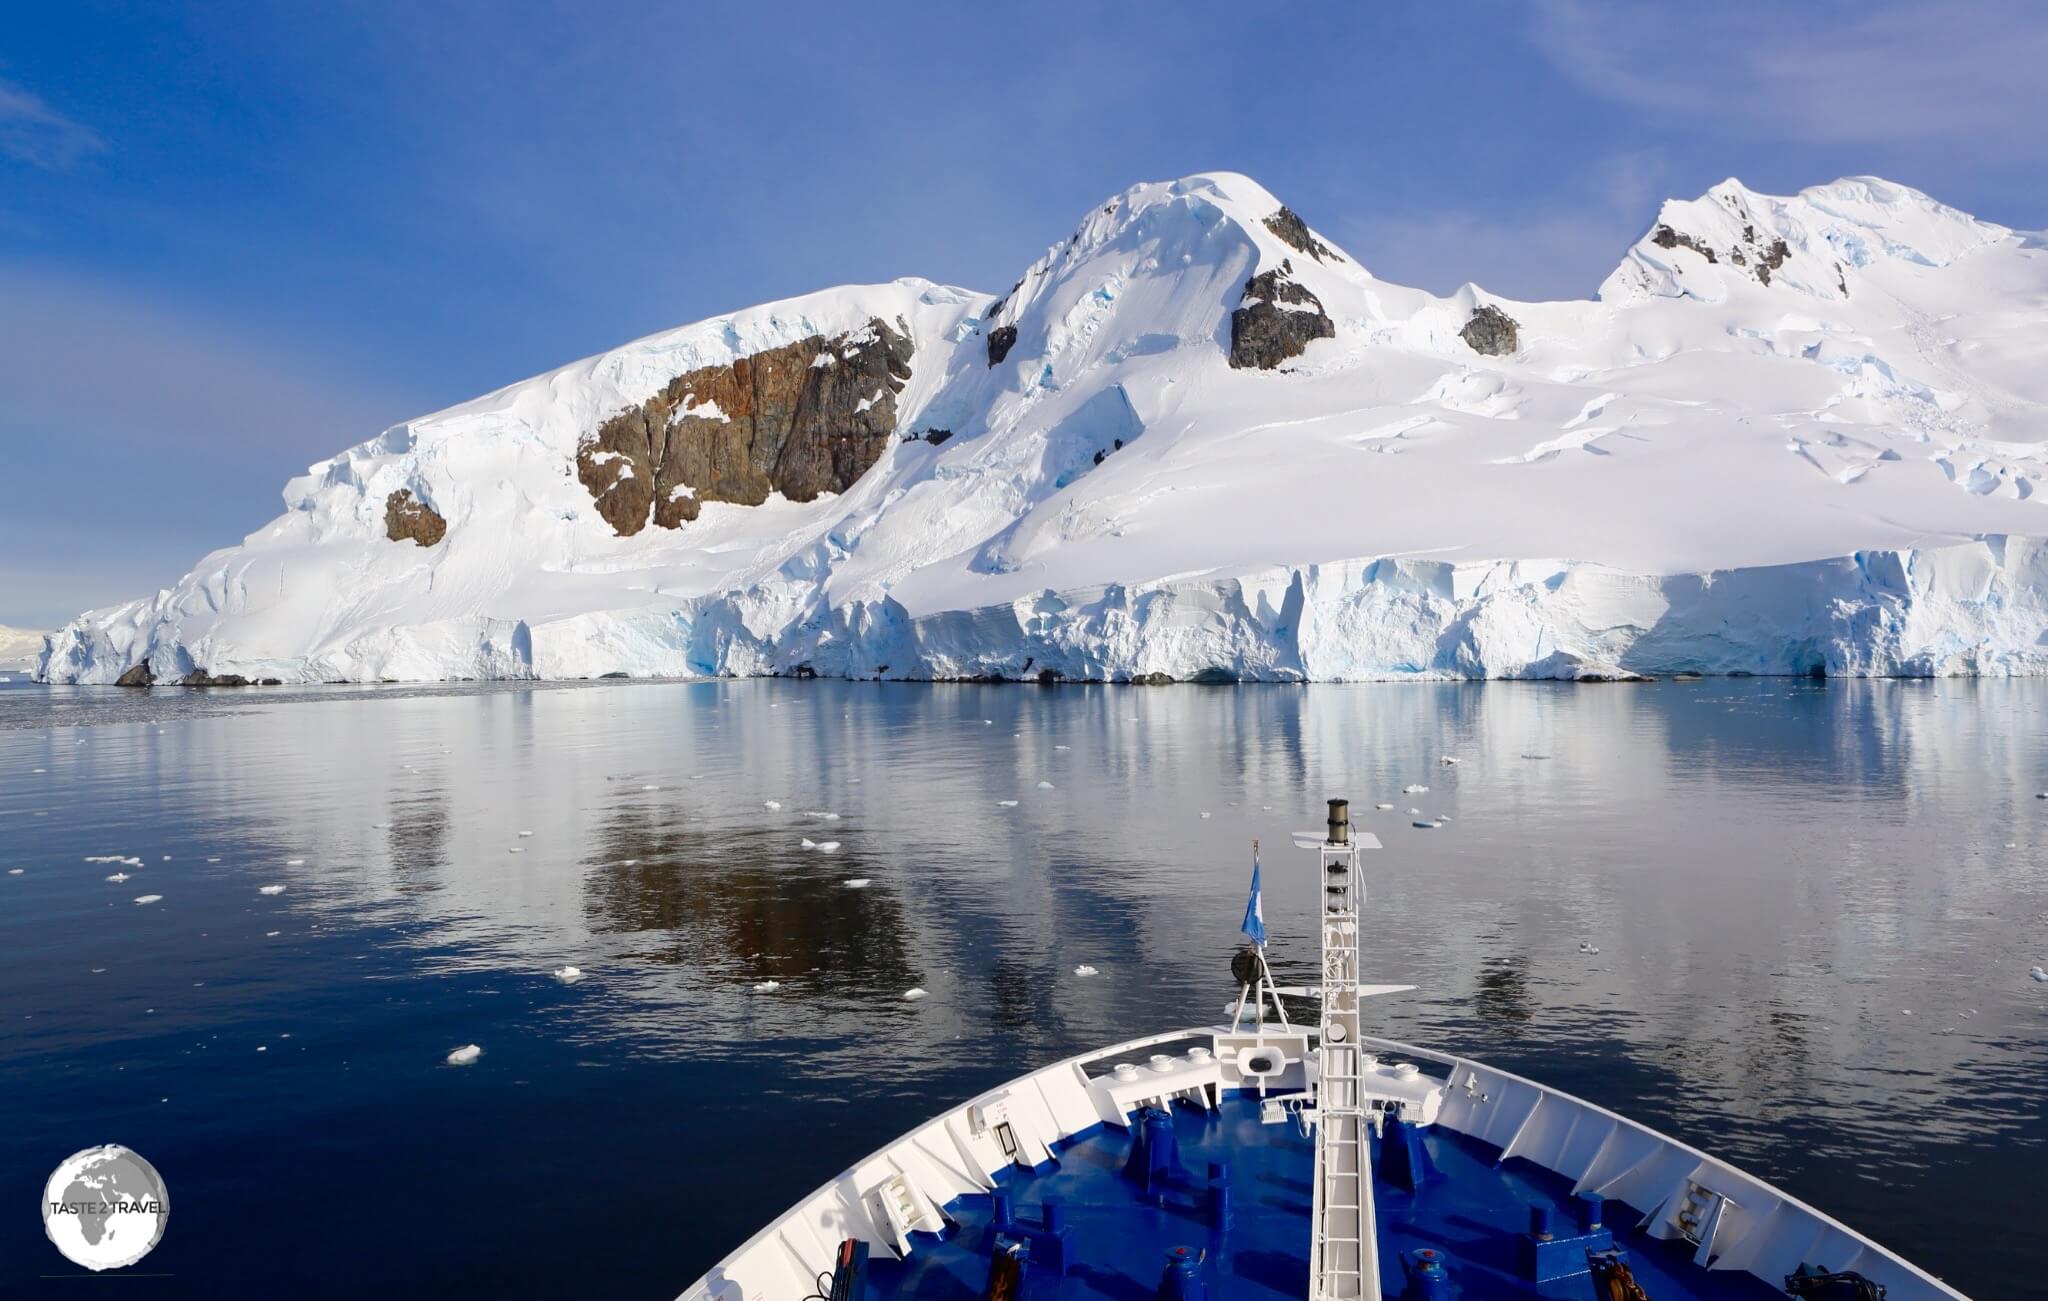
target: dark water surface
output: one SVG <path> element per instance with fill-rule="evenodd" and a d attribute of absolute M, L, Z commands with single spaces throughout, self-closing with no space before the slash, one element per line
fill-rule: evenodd
<path fill-rule="evenodd" d="M 196 693 L 0 687 L 0 1295 L 671 1297 L 769 1218 L 864 1153 L 966 1096 L 1064 1054 L 1220 1014 L 1254 838 L 1265 842 L 1266 909 L 1283 981 L 1311 978 L 1311 862 L 1287 838 L 1343 794 L 1388 847 L 1369 861 L 1368 977 L 1422 987 L 1374 1004 L 1378 1033 L 1486 1058 L 1626 1113 L 1757 1171 L 1983 1298 L 2042 1294 L 2044 1251 L 2029 1225 L 2048 1166 L 2048 988 L 2026 974 L 2048 951 L 2048 684 L 1739 681 L 1621 686 L 1480 685 L 1271 688 L 952 687 L 796 682 Z M 110 1141 L 136 1148 L 169 1184 L 169 1234 L 131 1278 L 82 1282 L 44 1238 L 36 1208 L 47 1173 L 74 1150 Z M 446 1053 L 474 1041 L 482 1060 L 450 1068 Z M 140 856 L 140 869 L 84 863 L 92 855 Z M 588 975 L 566 987 L 548 973 L 566 962 Z M 1415 831 L 1410 806 L 1452 821 Z"/>

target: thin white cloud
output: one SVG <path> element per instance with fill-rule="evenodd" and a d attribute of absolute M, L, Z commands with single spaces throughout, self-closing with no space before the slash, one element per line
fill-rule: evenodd
<path fill-rule="evenodd" d="M 1742 0 L 1692 10 L 1614 0 L 1549 0 L 1536 9 L 1531 34 L 1536 49 L 1560 72 L 1593 93 L 1670 121 L 1821 144 L 1886 144 L 1975 139 L 1987 146 L 2040 150 L 2034 126 L 2048 109 L 2048 10 L 2028 0 L 1903 0 L 1875 5 L 1828 2 L 1793 5 Z"/>
<path fill-rule="evenodd" d="M 52 170 L 66 169 L 87 156 L 104 151 L 105 140 L 95 129 L 72 119 L 54 109 L 39 96 L 16 83 L 0 80 L 0 154 L 31 165 Z"/>

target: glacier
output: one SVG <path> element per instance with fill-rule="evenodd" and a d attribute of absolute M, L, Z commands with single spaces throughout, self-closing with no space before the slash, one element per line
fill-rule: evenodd
<path fill-rule="evenodd" d="M 1467 285 L 1446 297 L 1380 280 L 1246 176 L 1215 173 L 1137 186 L 1095 208 L 1000 296 L 917 280 L 827 290 L 668 331 L 387 431 L 290 481 L 283 515 L 151 597 L 84 614 L 46 638 L 35 672 L 53 684 L 234 678 L 298 682 L 788 674 L 924 680 L 1279 681 L 1493 678 L 1603 679 L 1691 672 L 1868 676 L 2025 675 L 2048 671 L 2048 317 L 2048 245 L 1885 180 L 1855 177 L 1781 198 L 1725 182 L 1698 199 L 1668 202 L 1591 300 L 1525 304 Z M 652 474 L 652 509 L 617 486 Z"/>

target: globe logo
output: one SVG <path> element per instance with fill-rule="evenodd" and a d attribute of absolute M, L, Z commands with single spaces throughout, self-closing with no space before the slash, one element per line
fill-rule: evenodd
<path fill-rule="evenodd" d="M 136 1152 L 118 1145 L 107 1145 L 78 1152 L 57 1166 L 46 1185 L 41 1211 L 48 1236 L 67 1259 L 94 1272 L 127 1267 L 144 1258 L 162 1239 L 168 1218 L 168 1200 L 164 1182 L 153 1166 Z"/>

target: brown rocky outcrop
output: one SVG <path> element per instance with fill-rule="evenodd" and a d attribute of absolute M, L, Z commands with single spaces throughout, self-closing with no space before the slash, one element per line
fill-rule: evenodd
<path fill-rule="evenodd" d="M 399 489 L 388 495 L 386 506 L 387 539 L 394 541 L 411 540 L 423 547 L 435 546 L 446 534 L 446 520 L 429 506 L 419 501 L 409 489 Z"/>
<path fill-rule="evenodd" d="M 252 685 L 251 680 L 242 675 L 232 673 L 215 675 L 203 669 L 196 669 L 180 681 L 179 685 L 190 687 L 244 687 Z"/>
<path fill-rule="evenodd" d="M 578 446 L 577 473 L 600 513 L 621 537 L 638 533 L 650 522 L 673 529 L 697 517 L 705 500 L 758 505 L 774 491 L 800 502 L 847 489 L 879 458 L 895 428 L 897 395 L 910 375 L 911 340 L 878 318 L 861 329 L 831 338 L 816 335 L 721 366 L 704 367 L 678 376 L 653 397 L 608 419 Z"/>
<path fill-rule="evenodd" d="M 1477 308 L 1460 332 L 1462 338 L 1474 351 L 1483 355 L 1504 356 L 1514 353 L 1518 347 L 1518 323 L 1494 305 L 1486 304 Z"/>
<path fill-rule="evenodd" d="M 1343 261 L 1342 257 L 1328 246 L 1315 239 L 1300 217 L 1283 205 L 1276 213 L 1265 219 L 1264 224 L 1277 237 L 1295 249 L 1319 261 Z"/>
<path fill-rule="evenodd" d="M 1017 327 L 1005 325 L 997 328 L 990 332 L 987 339 L 988 364 L 991 368 L 1002 362 L 1016 342 L 1018 335 Z"/>
<path fill-rule="evenodd" d="M 154 672 L 146 661 L 127 669 L 116 680 L 115 685 L 121 687 L 144 688 L 154 686 Z"/>
<path fill-rule="evenodd" d="M 1734 265 L 1750 270 L 1762 285 L 1769 286 L 1774 272 L 1781 268 L 1791 255 L 1789 245 L 1781 236 L 1766 243 L 1758 241 L 1753 224 L 1744 224 L 1742 239 L 1728 250 L 1728 260 Z M 1666 250 L 1681 247 L 1700 253 L 1710 264 L 1720 261 L 1716 250 L 1701 240 L 1660 223 L 1653 229 L 1651 243 Z M 1847 293 L 1846 279 L 1838 262 L 1836 267 L 1840 292 Z"/>
<path fill-rule="evenodd" d="M 1284 260 L 1280 268 L 1253 276 L 1245 286 L 1239 307 L 1232 312 L 1229 364 L 1235 368 L 1271 369 L 1303 352 L 1312 339 L 1335 337 L 1334 325 L 1315 295 L 1291 279 L 1291 265 Z"/>

